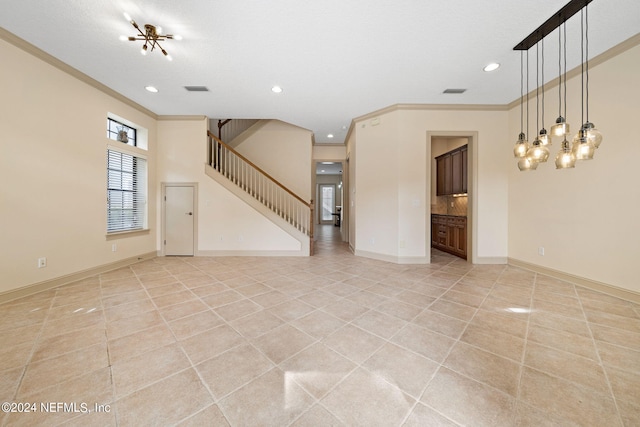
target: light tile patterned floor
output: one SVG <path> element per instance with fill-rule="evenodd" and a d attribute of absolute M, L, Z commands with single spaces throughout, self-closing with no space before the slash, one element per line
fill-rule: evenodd
<path fill-rule="evenodd" d="M 0 402 L 38 402 L 38 413 L 0 413 L 1 425 L 114 425 L 353 426 L 456 426 L 636 426 L 640 425 L 640 306 L 533 273 L 501 265 L 473 265 L 436 251 L 430 265 L 398 265 L 356 257 L 342 244 L 334 242 L 336 228 L 321 227 L 314 258 L 159 258 L 0 305 Z M 71 412 L 42 413 L 39 402 L 87 403 L 90 413 Z M 109 405 L 110 411 L 94 412 L 94 404 Z"/>

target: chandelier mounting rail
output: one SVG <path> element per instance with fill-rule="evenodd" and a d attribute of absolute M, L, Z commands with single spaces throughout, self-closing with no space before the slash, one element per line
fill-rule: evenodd
<path fill-rule="evenodd" d="M 528 50 L 539 42 L 545 37 L 578 12 L 588 5 L 593 0 L 572 0 L 557 12 L 513 48 L 513 50 Z"/>

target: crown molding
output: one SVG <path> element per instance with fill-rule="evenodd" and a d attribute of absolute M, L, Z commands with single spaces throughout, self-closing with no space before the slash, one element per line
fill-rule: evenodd
<path fill-rule="evenodd" d="M 115 99 L 149 116 L 154 119 L 158 119 L 158 116 L 153 112 L 103 84 L 40 49 L 3 28 L 0 26 L 0 39 L 5 41 L 29 54 L 62 71 Z"/>

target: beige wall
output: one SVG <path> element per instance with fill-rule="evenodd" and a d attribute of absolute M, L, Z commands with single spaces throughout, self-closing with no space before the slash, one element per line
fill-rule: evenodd
<path fill-rule="evenodd" d="M 312 153 L 314 161 L 344 161 L 346 158 L 346 146 L 341 144 L 339 145 L 328 144 L 318 145 L 317 144 L 313 146 Z"/>
<path fill-rule="evenodd" d="M 399 113 L 395 111 L 370 120 L 355 121 L 355 137 L 357 148 L 357 159 L 350 158 L 356 165 L 355 176 L 352 175 L 351 187 L 356 205 L 355 214 L 352 208 L 351 216 L 355 216 L 356 231 L 354 247 L 356 254 L 387 259 L 396 259 L 398 255 L 398 199 L 399 195 L 398 158 L 400 151 L 398 147 L 398 133 Z"/>
<path fill-rule="evenodd" d="M 555 170 L 554 159 L 560 144 L 554 140 L 549 161 L 531 172 L 519 172 L 513 157 L 509 163 L 509 257 L 521 261 L 630 290 L 640 292 L 640 282 L 637 278 L 637 263 L 640 258 L 640 223 L 637 219 L 640 208 L 637 161 L 640 156 L 640 143 L 635 126 L 640 114 L 638 102 L 640 98 L 640 45 L 590 69 L 589 118 L 605 136 L 592 161 L 579 161 L 574 170 Z M 567 121 L 571 124 L 572 135 L 580 128 L 580 76 L 568 80 Z M 509 114 L 509 137 L 502 145 L 503 152 L 512 150 L 519 132 L 519 107 L 514 107 Z M 546 128 L 550 128 L 557 115 L 557 87 L 549 89 L 546 98 Z M 530 107 L 530 141 L 535 133 L 535 104 L 532 100 Z M 544 256 L 538 255 L 538 247 L 544 247 Z"/>
<path fill-rule="evenodd" d="M 351 250 L 355 252 L 356 236 L 356 224 L 355 220 L 357 210 L 356 199 L 356 135 L 355 128 L 352 126 L 345 142 L 346 150 L 347 165 L 344 171 L 347 171 L 347 183 L 345 191 L 346 206 L 342 208 L 347 209 L 346 213 L 347 223 L 348 224 L 347 231 L 346 239 Z"/>
<path fill-rule="evenodd" d="M 510 153 L 505 153 L 499 141 L 507 140 L 508 111 L 492 108 L 443 108 L 439 110 L 429 106 L 397 106 L 355 121 L 354 127 L 355 141 L 358 151 L 355 182 L 350 183 L 357 188 L 356 202 L 357 212 L 356 253 L 402 262 L 428 262 L 430 249 L 428 218 L 430 213 L 431 173 L 431 148 L 427 135 L 477 134 L 477 146 L 470 151 L 471 171 L 469 185 L 478 201 L 473 214 L 475 236 L 473 256 L 475 262 L 507 262 L 507 166 Z"/>
<path fill-rule="evenodd" d="M 157 131 L 155 119 L 58 69 L 5 41 L 0 39 L 0 91 L 2 98 L 0 105 L 0 220 L 0 293 L 48 281 L 86 270 L 114 263 L 155 250 L 156 216 L 155 179 Z M 106 239 L 106 152 L 108 143 L 119 144 L 106 138 L 106 119 L 108 113 L 113 113 L 149 130 L 147 156 L 149 173 L 148 224 L 150 231 L 146 233 Z M 47 267 L 38 269 L 36 260 L 41 257 L 47 257 Z M 118 251 L 111 251 L 114 243 Z"/>
<path fill-rule="evenodd" d="M 242 141 L 235 149 L 270 175 L 295 193 L 304 200 L 309 201 L 312 197 L 312 175 L 315 171 L 312 166 L 312 135 L 311 131 L 277 120 L 270 120 Z"/>
<path fill-rule="evenodd" d="M 158 182 L 171 183 L 198 183 L 197 229 L 198 254 L 207 255 L 237 253 L 261 253 L 265 251 L 300 251 L 300 243 L 247 204 L 205 174 L 205 168 L 207 149 L 207 119 L 203 116 L 200 120 L 182 119 L 158 121 Z M 158 221 L 159 225 L 162 212 L 158 209 Z M 158 249 L 162 248 L 158 237 Z"/>

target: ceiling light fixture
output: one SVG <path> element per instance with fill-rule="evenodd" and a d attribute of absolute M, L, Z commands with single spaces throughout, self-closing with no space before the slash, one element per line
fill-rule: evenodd
<path fill-rule="evenodd" d="M 541 59 L 542 57 L 541 66 L 541 92 L 542 96 L 541 111 L 541 120 L 542 128 L 540 129 L 539 136 L 542 145 L 545 146 L 551 145 L 551 141 L 544 126 L 545 118 L 545 97 L 544 82 L 545 84 L 544 75 L 544 70 L 545 66 L 544 61 L 544 39 L 540 41 L 542 49 L 541 50 Z"/>
<path fill-rule="evenodd" d="M 539 135 L 534 140 L 531 147 L 527 152 L 526 159 L 533 163 L 542 163 L 547 161 L 549 156 L 549 149 L 544 145 L 540 136 L 546 135 L 546 131 L 543 125 Z M 539 52 L 538 45 L 536 45 L 536 117 L 536 129 L 539 125 L 539 83 L 538 75 L 539 67 Z"/>
<path fill-rule="evenodd" d="M 333 134 L 329 134 L 328 133 L 327 138 L 334 138 L 334 135 Z"/>
<path fill-rule="evenodd" d="M 583 121 L 586 107 L 586 120 L 574 138 L 573 152 L 575 153 L 577 160 L 588 160 L 592 159 L 595 153 L 595 149 L 600 146 L 602 139 L 602 135 L 589 120 L 589 87 L 588 64 L 588 9 L 585 4 L 584 13 L 581 9 L 581 57 L 583 58 L 581 72 L 581 80 L 582 108 L 581 112 Z M 586 103 L 585 100 L 585 89 L 586 91 Z"/>
<path fill-rule="evenodd" d="M 527 152 L 530 147 L 529 143 L 527 140 L 526 135 L 523 131 L 523 103 L 524 99 L 523 88 L 523 80 L 524 76 L 523 69 L 523 53 L 521 50 L 520 66 L 521 76 L 521 83 L 520 87 L 521 91 L 520 106 L 520 132 L 516 144 L 514 148 L 514 156 L 518 158 L 522 158 L 526 157 Z M 527 53 L 527 133 L 528 131 L 528 51 Z"/>
<path fill-rule="evenodd" d="M 500 64 L 498 63 L 491 63 L 487 65 L 482 69 L 486 72 L 489 72 L 497 70 L 500 66 Z"/>
<path fill-rule="evenodd" d="M 173 40 L 180 40 L 183 38 L 177 35 L 165 34 L 166 35 L 161 34 L 162 28 L 149 24 L 144 24 L 144 32 L 140 27 L 125 11 L 124 16 L 138 32 L 139 34 L 135 36 L 121 36 L 120 40 L 137 41 L 145 41 L 141 49 L 141 53 L 145 55 L 157 48 L 161 51 L 164 56 L 171 62 L 172 58 L 160 44 L 160 41 L 175 39 Z"/>
<path fill-rule="evenodd" d="M 153 93 L 157 93 L 158 91 L 158 89 L 156 87 L 152 86 L 146 86 L 145 89 L 149 92 Z"/>
<path fill-rule="evenodd" d="M 566 23 L 562 25 L 564 33 L 564 74 L 562 71 L 562 33 L 559 26 L 558 31 L 558 50 L 559 48 L 558 61 L 559 79 L 558 86 L 558 117 L 555 123 L 551 128 L 551 135 L 554 136 L 566 137 L 570 130 L 570 127 L 565 118 L 566 116 Z M 564 118 L 562 112 L 563 101 L 562 94 L 562 87 L 564 86 Z M 563 81 L 563 75 L 564 77 L 564 84 Z"/>
<path fill-rule="evenodd" d="M 274 86 L 271 88 L 272 92 L 277 93 L 282 93 L 283 89 L 279 86 Z"/>
<path fill-rule="evenodd" d="M 588 4 L 593 0 L 572 0 L 517 45 L 514 50 L 528 50 L 535 45 L 538 59 L 537 47 L 542 41 L 542 117 L 543 125 L 539 135 L 527 152 L 526 157 L 522 158 L 518 154 L 522 149 L 517 143 L 513 153 L 519 158 L 518 164 L 519 170 L 531 170 L 536 168 L 538 163 L 544 162 L 548 157 L 548 149 L 543 144 L 543 138 L 548 138 L 544 125 L 544 38 L 558 28 L 559 36 L 559 116 L 551 130 L 553 135 L 563 137 L 560 150 L 556 157 L 555 163 L 557 169 L 563 169 L 574 168 L 576 160 L 585 160 L 592 159 L 595 151 L 602 141 L 602 135 L 589 120 L 588 110 L 589 102 L 588 47 Z M 581 112 L 583 124 L 574 139 L 572 148 L 567 138 L 569 126 L 566 122 L 566 39 L 566 21 L 580 11 L 581 15 Z M 562 25 L 564 33 L 564 73 L 561 67 L 561 55 L 562 35 L 559 30 Z M 563 73 L 564 75 L 564 118 L 562 114 L 562 86 Z M 538 119 L 538 88 L 536 88 L 536 123 Z M 539 68 L 537 64 L 536 77 L 536 83 L 539 84 L 537 75 Z"/>
<path fill-rule="evenodd" d="M 556 120 L 556 124 L 551 127 L 551 132 L 552 136 L 559 136 L 563 137 L 560 150 L 557 154 L 555 161 L 556 169 L 568 169 L 575 168 L 576 156 L 567 140 L 567 136 L 570 131 L 570 127 L 562 115 L 562 96 L 561 87 L 564 86 L 564 116 L 566 116 L 566 29 L 566 23 L 562 23 L 563 33 L 560 32 L 560 27 L 558 28 L 559 40 L 559 80 L 558 84 L 559 104 L 559 116 Z M 564 58 L 564 73 L 562 73 L 561 64 L 561 39 L 564 35 L 564 48 L 563 52 Z M 564 84 L 561 82 L 564 74 Z"/>

